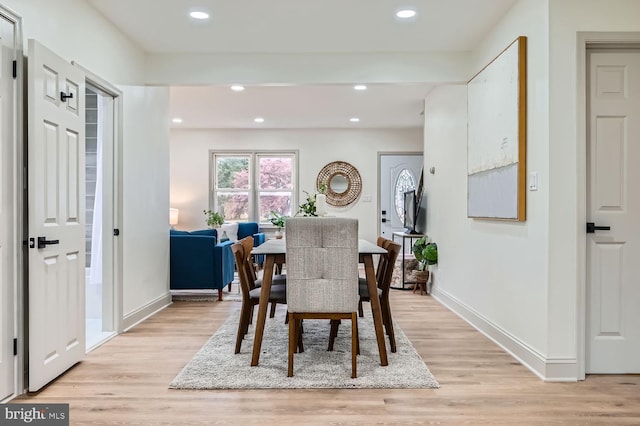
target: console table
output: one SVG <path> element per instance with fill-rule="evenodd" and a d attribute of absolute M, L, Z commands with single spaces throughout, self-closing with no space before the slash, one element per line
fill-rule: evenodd
<path fill-rule="evenodd" d="M 405 242 L 408 238 L 410 247 L 414 246 L 413 245 L 413 240 L 416 239 L 416 240 L 427 235 L 421 234 L 418 233 L 412 234 L 400 231 L 392 233 L 392 239 L 394 242 L 396 236 L 402 239 L 402 244 L 402 287 L 392 286 L 390 288 L 405 290 L 411 290 L 411 288 L 405 288 L 405 284 L 416 284 L 412 282 L 406 282 L 405 271 L 405 257 L 406 253 L 405 246 Z"/>

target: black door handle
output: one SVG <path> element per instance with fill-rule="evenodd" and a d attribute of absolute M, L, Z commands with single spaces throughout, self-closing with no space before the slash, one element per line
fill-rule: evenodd
<path fill-rule="evenodd" d="M 609 230 L 611 229 L 610 226 L 597 226 L 592 222 L 587 222 L 586 227 L 586 232 L 589 233 L 593 233 L 597 230 Z"/>
<path fill-rule="evenodd" d="M 40 249 L 44 248 L 48 245 L 57 244 L 59 244 L 59 240 L 46 240 L 46 237 L 38 237 L 37 240 L 37 248 Z"/>

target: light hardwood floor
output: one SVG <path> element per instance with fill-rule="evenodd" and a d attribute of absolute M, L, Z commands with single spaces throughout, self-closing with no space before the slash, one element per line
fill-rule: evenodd
<path fill-rule="evenodd" d="M 119 336 L 87 355 L 85 360 L 37 394 L 26 395 L 12 402 L 69 403 L 71 424 L 127 424 L 150 425 L 172 424 L 251 425 L 416 425 L 420 424 L 551 425 L 640 425 L 640 376 L 589 376 L 586 381 L 575 383 L 545 383 L 490 341 L 430 297 L 405 291 L 393 291 L 391 295 L 394 319 L 401 326 L 440 384 L 441 389 L 399 390 L 234 390 L 202 391 L 169 390 L 168 384 L 226 318 L 229 312 L 239 306 L 239 302 L 177 302 L 123 335 Z"/>

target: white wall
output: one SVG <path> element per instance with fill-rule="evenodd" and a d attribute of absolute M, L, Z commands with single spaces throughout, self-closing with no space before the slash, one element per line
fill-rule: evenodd
<path fill-rule="evenodd" d="M 123 310 L 126 318 L 125 327 L 134 324 L 148 314 L 147 307 L 162 306 L 170 301 L 169 288 L 169 248 L 168 244 L 169 216 L 168 210 L 169 200 L 169 88 L 125 86 L 121 89 L 126 100 L 124 111 L 124 129 L 126 137 L 123 148 L 123 190 L 124 210 L 121 238 L 124 238 L 123 262 L 124 290 Z"/>
<path fill-rule="evenodd" d="M 378 234 L 377 211 L 378 176 L 377 171 L 377 152 L 422 152 L 422 129 L 403 129 L 349 130 L 327 129 L 283 130 L 193 130 L 171 129 L 171 206 L 180 209 L 180 222 L 177 229 L 198 229 L 204 227 L 203 209 L 207 209 L 209 200 L 209 150 L 299 150 L 299 197 L 305 197 L 302 191 L 315 192 L 316 176 L 323 166 L 333 161 L 347 161 L 357 168 L 362 178 L 362 195 L 352 206 L 339 209 L 329 207 L 330 215 L 355 217 L 359 219 L 360 237 L 375 241 Z M 362 202 L 362 196 L 372 196 L 370 202 Z"/>
<path fill-rule="evenodd" d="M 123 302 L 126 326 L 144 317 L 168 299 L 168 211 L 168 88 L 156 89 L 129 86 L 122 88 L 124 116 L 122 182 L 124 190 L 122 203 L 123 222 L 120 226 L 124 254 L 123 289 Z M 28 38 L 34 38 L 68 61 L 74 61 L 116 86 L 144 83 L 144 54 L 83 0 L 0 0 L 6 6 L 22 17 L 24 48 Z"/>
<path fill-rule="evenodd" d="M 443 86 L 429 93 L 426 101 L 425 120 L 425 170 L 435 165 L 436 175 L 427 174 L 425 183 L 429 205 L 427 222 L 428 232 L 439 245 L 439 263 L 435 275 L 435 295 L 539 372 L 543 369 L 547 352 L 548 268 L 548 165 L 548 66 L 547 10 L 546 1 L 522 0 L 516 4 L 472 54 L 473 65 L 469 72 L 469 78 L 476 73 L 520 35 L 528 36 L 527 98 L 527 168 L 539 172 L 540 184 L 538 192 L 527 192 L 527 222 L 490 221 L 469 219 L 466 214 L 466 123 L 466 86 Z"/>

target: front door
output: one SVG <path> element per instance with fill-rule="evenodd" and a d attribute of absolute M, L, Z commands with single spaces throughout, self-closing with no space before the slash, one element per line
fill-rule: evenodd
<path fill-rule="evenodd" d="M 85 312 L 84 307 L 85 261 L 85 186 L 85 143 L 84 139 L 85 107 L 85 76 L 83 72 L 33 40 L 29 40 L 28 91 L 28 209 L 29 237 L 29 391 L 36 391 L 82 359 L 85 353 Z"/>
<path fill-rule="evenodd" d="M 403 195 L 405 191 L 413 189 L 418 190 L 419 182 L 423 165 L 423 154 L 380 154 L 380 168 L 379 172 L 380 180 L 380 204 L 379 208 L 381 220 L 379 235 L 391 240 L 393 232 L 404 231 L 404 226 L 403 222 L 404 216 L 404 202 Z M 420 232 L 425 230 L 419 228 Z"/>
<path fill-rule="evenodd" d="M 640 77 L 640 49 L 589 50 L 588 128 L 587 161 L 587 220 L 596 226 L 611 227 L 587 234 L 587 328 L 586 373 L 640 373 L 640 193 L 638 185 L 640 181 Z"/>
<path fill-rule="evenodd" d="M 14 158 L 16 146 L 14 130 L 16 97 L 15 80 L 12 74 L 13 62 L 16 58 L 15 39 L 15 24 L 7 20 L 0 13 L 0 136 L 2 143 L 0 143 L 0 402 L 14 392 L 15 371 L 14 362 L 13 340 L 15 331 L 14 322 L 16 317 L 14 297 L 15 283 L 15 274 L 14 261 L 16 254 L 16 242 L 20 237 L 15 225 L 15 162 Z"/>

